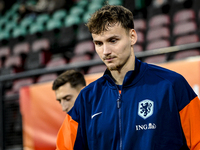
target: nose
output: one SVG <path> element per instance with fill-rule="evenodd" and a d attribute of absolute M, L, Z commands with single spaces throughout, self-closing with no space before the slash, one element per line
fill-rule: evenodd
<path fill-rule="evenodd" d="M 67 102 L 65 100 L 61 100 L 61 103 L 60 103 L 62 107 L 62 110 L 65 111 L 67 110 Z"/>
<path fill-rule="evenodd" d="M 106 44 L 104 44 L 103 49 L 103 53 L 104 55 L 108 55 L 112 52 L 111 51 L 108 45 Z"/>

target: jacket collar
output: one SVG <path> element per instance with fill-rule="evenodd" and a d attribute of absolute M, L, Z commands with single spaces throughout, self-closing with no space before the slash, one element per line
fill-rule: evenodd
<path fill-rule="evenodd" d="M 142 62 L 135 57 L 135 69 L 127 72 L 124 79 L 123 84 L 122 86 L 125 87 L 130 86 L 134 84 L 140 80 L 144 74 L 145 71 L 147 67 L 147 64 Z M 112 77 L 111 73 L 107 68 L 106 71 L 104 73 L 103 77 L 104 77 L 108 80 L 110 84 L 108 85 L 114 86 L 116 87 L 115 83 L 115 79 Z"/>

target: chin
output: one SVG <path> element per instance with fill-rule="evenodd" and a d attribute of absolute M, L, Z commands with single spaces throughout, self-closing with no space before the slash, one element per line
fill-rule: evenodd
<path fill-rule="evenodd" d="M 120 66 L 107 66 L 107 67 L 110 71 L 114 71 L 119 70 Z"/>

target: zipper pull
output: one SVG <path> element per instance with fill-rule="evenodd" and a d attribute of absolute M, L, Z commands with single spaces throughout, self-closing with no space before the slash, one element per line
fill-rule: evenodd
<path fill-rule="evenodd" d="M 119 96 L 117 100 L 117 108 L 119 109 L 121 106 L 121 94 L 119 94 Z"/>

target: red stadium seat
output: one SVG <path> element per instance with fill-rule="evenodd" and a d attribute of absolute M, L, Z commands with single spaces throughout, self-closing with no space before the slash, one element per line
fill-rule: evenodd
<path fill-rule="evenodd" d="M 29 53 L 30 49 L 30 46 L 28 42 L 25 42 L 17 44 L 13 47 L 13 53 L 17 55 L 22 54 L 22 53 L 25 54 Z"/>
<path fill-rule="evenodd" d="M 152 41 L 158 39 L 164 39 L 162 38 L 167 39 L 165 38 L 169 39 L 170 37 L 170 31 L 168 27 L 156 27 L 158 28 L 149 29 L 147 32 L 147 41 Z"/>
<path fill-rule="evenodd" d="M 200 51 L 198 49 L 194 49 L 192 50 L 180 51 L 176 53 L 175 52 L 174 59 L 174 60 L 178 60 L 188 58 L 186 57 L 199 56 L 200 55 Z"/>
<path fill-rule="evenodd" d="M 134 29 L 137 31 L 145 31 L 146 29 L 146 23 L 145 19 L 141 19 L 143 18 L 139 19 L 135 19 L 134 22 Z"/>
<path fill-rule="evenodd" d="M 4 57 L 8 57 L 11 53 L 10 47 L 8 46 L 4 46 L 6 47 L 0 47 L 0 58 Z"/>
<path fill-rule="evenodd" d="M 169 26 L 171 24 L 170 17 L 169 15 L 165 14 L 159 14 L 157 15 L 156 15 L 152 17 L 149 19 L 148 26 L 149 28 L 153 28 L 163 26 Z"/>
<path fill-rule="evenodd" d="M 85 55 L 76 55 L 71 58 L 69 62 L 70 63 L 75 63 L 79 62 L 88 61 L 92 59 L 91 55 L 87 54 L 83 54 Z"/>
<path fill-rule="evenodd" d="M 166 62 L 166 55 L 164 54 L 161 55 L 153 56 L 148 57 L 144 59 L 144 62 L 149 63 L 162 63 Z"/>
<path fill-rule="evenodd" d="M 48 39 L 44 38 L 45 39 L 41 39 L 34 41 L 32 44 L 32 48 L 31 46 L 32 51 L 48 50 L 50 49 L 50 44 Z"/>
<path fill-rule="evenodd" d="M 197 23 L 193 21 L 187 21 L 189 22 L 180 23 L 175 25 L 173 29 L 173 36 L 177 36 L 184 35 L 197 32 Z"/>
<path fill-rule="evenodd" d="M 151 50 L 160 48 L 169 47 L 171 45 L 169 40 L 160 39 L 162 40 L 158 40 L 148 43 L 146 49 L 147 50 Z"/>
<path fill-rule="evenodd" d="M 13 84 L 11 88 L 11 89 L 6 91 L 6 96 L 8 97 L 9 96 L 13 96 L 14 94 L 18 94 L 20 89 L 21 88 L 25 86 L 28 86 L 34 83 L 34 79 L 32 78 L 22 78 L 24 79 L 20 79 L 14 80 Z"/>
<path fill-rule="evenodd" d="M 14 55 L 7 57 L 4 64 L 4 68 L 0 69 L 3 70 L 5 70 L 0 73 L 4 72 L 3 74 L 17 73 L 20 72 L 24 71 L 23 65 L 24 66 L 22 59 L 19 55 Z"/>
<path fill-rule="evenodd" d="M 41 75 L 37 78 L 36 83 L 40 83 L 49 82 L 54 80 L 59 76 L 55 73 L 51 73 L 47 74 Z"/>
<path fill-rule="evenodd" d="M 189 35 L 181 36 L 177 38 L 176 38 L 174 46 L 175 45 L 179 45 L 192 43 L 199 42 L 199 36 L 196 34 L 191 34 L 193 35 Z"/>
<path fill-rule="evenodd" d="M 88 41 L 83 41 L 76 44 L 74 50 L 75 55 L 81 55 L 87 53 L 91 53 L 92 55 L 95 51 L 95 49 L 94 44 L 92 40 L 86 40 Z"/>
<path fill-rule="evenodd" d="M 196 19 L 195 12 L 193 9 L 184 9 L 177 11 L 173 16 L 173 23 L 177 23 L 191 20 L 195 20 Z"/>
<path fill-rule="evenodd" d="M 7 57 L 9 57 L 11 55 L 11 51 L 9 46 L 4 46 L 6 47 L 1 47 L 0 50 L 0 55 L 1 65 L 3 68 L 4 64 L 4 63 Z"/>
<path fill-rule="evenodd" d="M 48 63 L 46 64 L 46 68 L 52 68 L 62 66 L 67 64 L 67 61 L 63 56 L 59 55 L 60 56 L 52 57 Z"/>
<path fill-rule="evenodd" d="M 89 70 L 88 68 L 87 74 L 97 73 L 102 72 L 104 72 L 105 71 L 107 67 L 104 65 L 98 65 L 94 66 L 89 67 Z"/>

